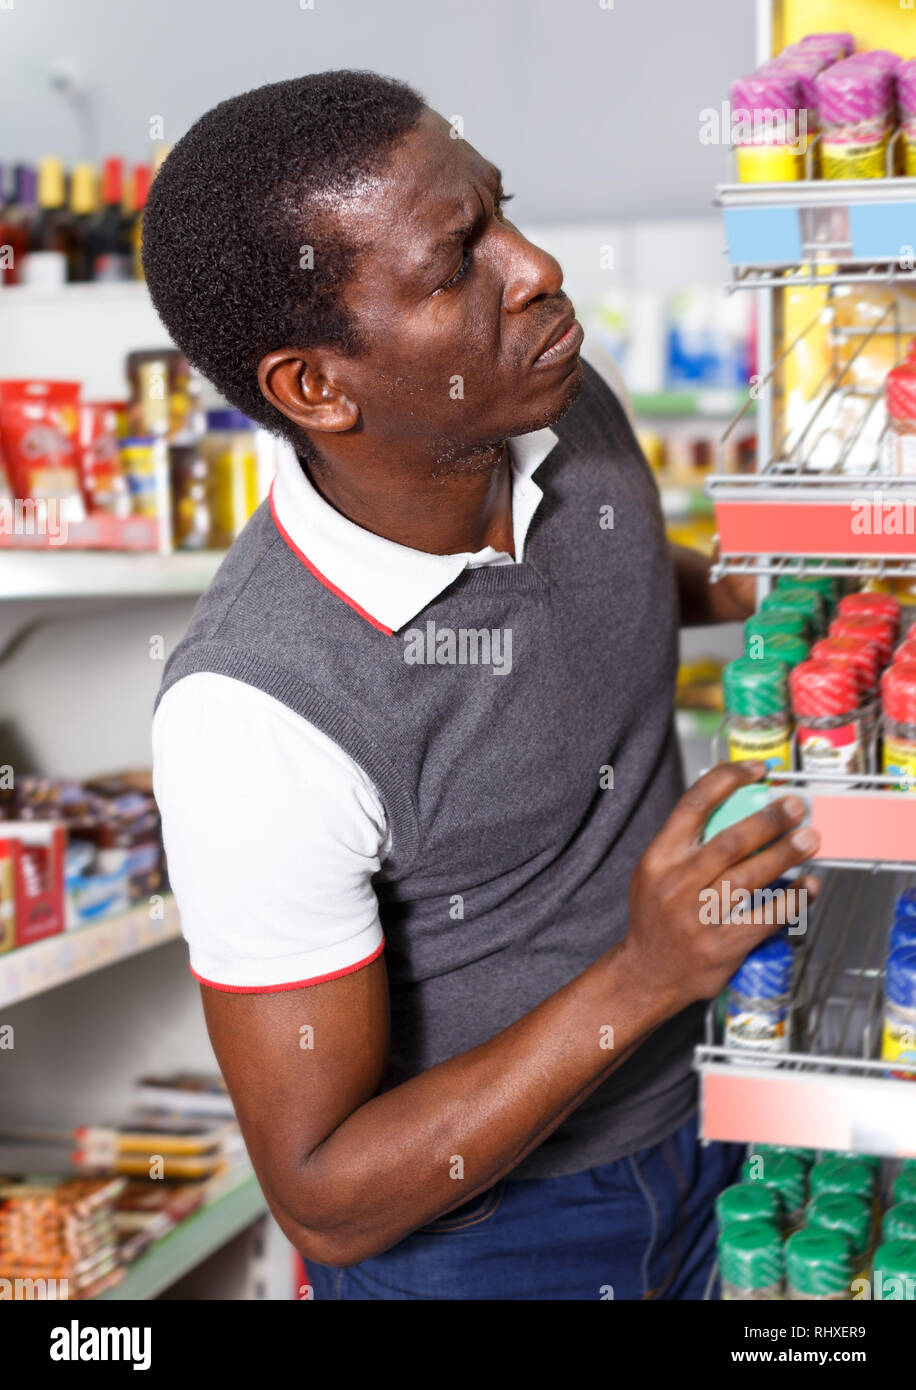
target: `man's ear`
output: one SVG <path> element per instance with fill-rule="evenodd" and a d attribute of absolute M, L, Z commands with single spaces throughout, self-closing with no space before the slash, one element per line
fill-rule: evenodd
<path fill-rule="evenodd" d="M 329 374 L 329 365 L 320 352 L 289 348 L 274 350 L 262 358 L 258 367 L 258 382 L 265 399 L 295 424 L 303 429 L 327 432 L 343 432 L 354 428 L 359 419 L 359 408 L 342 389 L 334 385 Z"/>

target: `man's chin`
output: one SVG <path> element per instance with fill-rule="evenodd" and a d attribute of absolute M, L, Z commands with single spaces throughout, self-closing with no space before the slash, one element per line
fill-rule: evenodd
<path fill-rule="evenodd" d="M 509 437 L 530 433 L 539 429 L 553 426 L 564 416 L 574 403 L 581 389 L 583 374 L 581 358 L 577 355 L 568 374 L 560 384 L 539 402 L 537 411 L 528 417 L 525 422 L 509 431 Z"/>

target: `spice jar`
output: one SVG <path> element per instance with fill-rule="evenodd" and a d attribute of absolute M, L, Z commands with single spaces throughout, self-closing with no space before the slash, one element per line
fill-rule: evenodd
<path fill-rule="evenodd" d="M 732 1221 L 720 1234 L 718 1244 L 719 1267 L 721 1282 L 721 1299 L 725 1301 L 777 1301 L 783 1298 L 784 1263 L 782 1241 L 778 1228 L 769 1220 Z"/>
<path fill-rule="evenodd" d="M 796 1301 L 836 1301 L 849 1299 L 852 1274 L 852 1259 L 846 1238 L 837 1232 L 816 1227 L 806 1227 L 790 1236 L 785 1248 L 787 1297 Z"/>
<path fill-rule="evenodd" d="M 897 94 L 901 125 L 905 175 L 911 177 L 916 176 L 916 59 L 902 63 L 896 70 Z"/>
<path fill-rule="evenodd" d="M 810 637 L 814 640 L 823 635 L 826 619 L 824 597 L 818 590 L 801 584 L 787 585 L 771 591 L 763 600 L 761 606 L 762 611 L 785 608 L 801 612 L 808 622 Z"/>
<path fill-rule="evenodd" d="M 892 1193 L 894 1203 L 916 1202 L 916 1168 L 911 1160 L 904 1163 L 893 1182 Z"/>
<path fill-rule="evenodd" d="M 754 1153 L 746 1160 L 742 1170 L 742 1180 L 751 1183 L 758 1183 L 775 1191 L 780 1199 L 785 1227 L 790 1230 L 799 1225 L 802 1219 L 806 1200 L 807 1168 L 801 1160 L 789 1154 L 764 1154 Z"/>
<path fill-rule="evenodd" d="M 883 771 L 893 776 L 908 777 L 910 782 L 902 790 L 913 790 L 916 786 L 916 661 L 901 661 L 889 667 L 884 673 L 881 680 L 883 751 Z"/>
<path fill-rule="evenodd" d="M 768 1221 L 778 1228 L 782 1218 L 780 1201 L 777 1192 L 758 1183 L 739 1183 L 724 1189 L 716 1199 L 715 1208 L 719 1228 L 723 1231 L 730 1223 L 761 1220 Z"/>
<path fill-rule="evenodd" d="M 891 951 L 886 962 L 882 1043 L 882 1059 L 916 1064 L 916 947 L 899 946 Z M 904 1170 L 894 1182 L 894 1195 L 896 1200 L 916 1199 L 916 1170 Z M 901 1079 L 916 1080 L 916 1072 L 899 1072 L 891 1074 Z"/>
<path fill-rule="evenodd" d="M 849 617 L 861 615 L 878 617 L 891 625 L 895 642 L 898 636 L 900 625 L 900 603 L 893 595 L 875 592 L 864 591 L 848 594 L 840 599 L 837 610 L 837 617 Z"/>
<path fill-rule="evenodd" d="M 829 636 L 846 636 L 857 637 L 873 643 L 877 649 L 879 664 L 884 667 L 890 659 L 894 644 L 894 631 L 890 622 L 876 614 L 859 614 L 837 616 L 829 626 Z"/>
<path fill-rule="evenodd" d="M 746 649 L 747 656 L 753 660 L 772 659 L 781 661 L 786 665 L 790 672 L 808 657 L 809 649 L 807 641 L 798 635 L 782 632 L 774 632 L 765 635 L 759 634 L 748 639 Z"/>
<path fill-rule="evenodd" d="M 856 179 L 885 177 L 888 144 L 894 121 L 894 85 L 892 72 L 884 65 L 858 62 L 854 57 L 835 63 L 820 73 L 815 80 L 817 102 L 821 125 L 821 174 L 824 179 Z"/>
<path fill-rule="evenodd" d="M 851 1193 L 829 1192 L 815 1197 L 809 1205 L 806 1214 L 806 1227 L 834 1231 L 843 1236 L 848 1242 L 854 1271 L 862 1271 L 866 1268 L 872 1241 L 873 1213 L 871 1205 L 864 1199 Z"/>
<path fill-rule="evenodd" d="M 796 610 L 790 609 L 771 608 L 752 615 L 745 621 L 744 630 L 747 655 L 760 655 L 750 651 L 750 640 L 754 637 L 763 637 L 776 633 L 799 637 L 804 640 L 808 631 L 808 622 L 804 615 Z"/>
<path fill-rule="evenodd" d="M 879 652 L 873 643 L 859 636 L 825 637 L 811 647 L 811 659 L 832 661 L 850 667 L 854 670 L 859 687 L 859 714 L 865 751 L 866 771 L 876 771 L 876 744 L 880 721 L 880 706 L 878 698 L 878 688 L 880 673 Z"/>
<path fill-rule="evenodd" d="M 887 1211 L 884 1218 L 881 1235 L 882 1241 L 887 1242 L 898 1240 L 916 1241 L 916 1201 L 907 1201 L 893 1204 Z"/>
<path fill-rule="evenodd" d="M 213 517 L 207 463 L 197 445 L 171 446 L 169 450 L 169 465 L 172 499 L 172 523 L 175 548 L 185 550 L 213 548 Z"/>
<path fill-rule="evenodd" d="M 861 688 L 854 668 L 850 665 L 828 660 L 809 659 L 796 666 L 790 673 L 791 708 L 796 722 L 796 742 L 801 770 L 808 772 L 861 773 L 865 771 L 865 748 L 862 725 L 859 715 Z"/>
<path fill-rule="evenodd" d="M 789 1046 L 788 1029 L 789 1002 L 794 968 L 794 953 L 784 938 L 777 936 L 766 941 L 752 951 L 729 981 L 724 1039 L 726 1048 L 770 1053 L 787 1051 Z"/>
<path fill-rule="evenodd" d="M 775 592 L 788 588 L 808 588 L 820 594 L 823 601 L 825 614 L 828 618 L 832 616 L 837 604 L 839 587 L 838 580 L 835 576 L 828 574 L 819 574 L 811 575 L 804 574 L 800 575 L 782 575 L 776 580 Z"/>
<path fill-rule="evenodd" d="M 916 474 L 916 364 L 907 362 L 890 370 L 885 379 L 885 401 L 888 419 L 888 429 L 885 446 L 884 467 L 887 473 L 896 476 Z"/>
<path fill-rule="evenodd" d="M 810 1191 L 812 1199 L 825 1194 L 836 1194 L 856 1196 L 869 1203 L 873 1202 L 876 1188 L 876 1174 L 874 1168 L 859 1155 L 849 1156 L 834 1156 L 821 1159 L 813 1168 L 810 1175 Z"/>
<path fill-rule="evenodd" d="M 781 72 L 774 69 L 762 74 L 756 73 L 735 81 L 731 89 L 732 138 L 735 148 L 738 182 L 774 182 L 793 181 L 804 178 L 804 156 L 806 145 L 806 107 L 797 76 L 790 71 Z"/>
<path fill-rule="evenodd" d="M 255 445 L 255 424 L 237 409 L 220 409 L 207 412 L 207 433 L 201 443 L 201 454 L 207 464 L 211 522 L 210 545 L 216 548 L 228 548 L 240 533 L 258 504 L 258 469 Z"/>
<path fill-rule="evenodd" d="M 882 1301 L 916 1301 L 916 1242 L 908 1240 L 894 1240 L 883 1243 L 876 1251 L 873 1264 L 873 1298 Z"/>
<path fill-rule="evenodd" d="M 787 668 L 783 661 L 751 659 L 744 656 L 728 663 L 722 672 L 724 703 L 728 718 L 728 744 L 730 760 L 754 759 L 762 761 L 769 770 L 791 771 L 791 729 L 788 709 Z"/>

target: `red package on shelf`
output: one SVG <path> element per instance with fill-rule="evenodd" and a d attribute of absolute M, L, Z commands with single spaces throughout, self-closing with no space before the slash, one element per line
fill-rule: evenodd
<path fill-rule="evenodd" d="M 62 825 L 52 822 L 11 822 L 3 821 L 3 836 L 11 851 L 13 888 L 15 903 L 15 945 L 24 946 L 63 931 L 66 923 L 65 881 L 66 830 Z"/>
<path fill-rule="evenodd" d="M 86 512 L 81 488 L 79 460 L 79 382 L 31 380 L 0 380 L 0 443 L 13 497 L 57 505 L 56 523 L 78 523 L 85 520 Z"/>

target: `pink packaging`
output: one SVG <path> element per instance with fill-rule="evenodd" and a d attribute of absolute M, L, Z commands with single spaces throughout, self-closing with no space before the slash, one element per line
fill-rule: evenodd
<path fill-rule="evenodd" d="M 900 56 L 888 50 L 869 50 L 853 54 L 847 61 L 858 66 L 873 66 L 892 73 L 899 67 L 903 60 Z"/>
<path fill-rule="evenodd" d="M 900 64 L 895 73 L 899 106 L 904 120 L 913 121 L 916 117 L 916 59 Z"/>
<path fill-rule="evenodd" d="M 772 74 L 782 75 L 789 74 L 797 80 L 804 106 L 812 113 L 817 108 L 815 80 L 819 72 L 828 66 L 828 60 L 822 55 L 812 52 L 781 55 L 761 65 L 754 74 L 768 76 Z"/>
<path fill-rule="evenodd" d="M 805 108 L 805 103 L 796 74 L 786 70 L 773 67 L 768 71 L 761 70 L 737 80 L 731 86 L 731 104 L 733 118 L 740 114 L 753 121 L 762 119 L 769 115 Z"/>
<path fill-rule="evenodd" d="M 856 58 L 849 58 L 827 68 L 816 77 L 817 105 L 822 126 L 831 127 L 853 127 L 867 123 L 890 122 L 893 118 L 894 106 L 894 82 L 892 72 L 886 68 L 857 62 Z"/>
<path fill-rule="evenodd" d="M 801 39 L 798 44 L 792 47 L 805 48 L 821 48 L 827 51 L 832 51 L 837 59 L 848 57 L 854 52 L 854 36 L 848 32 L 839 32 L 835 33 L 811 34 Z"/>

